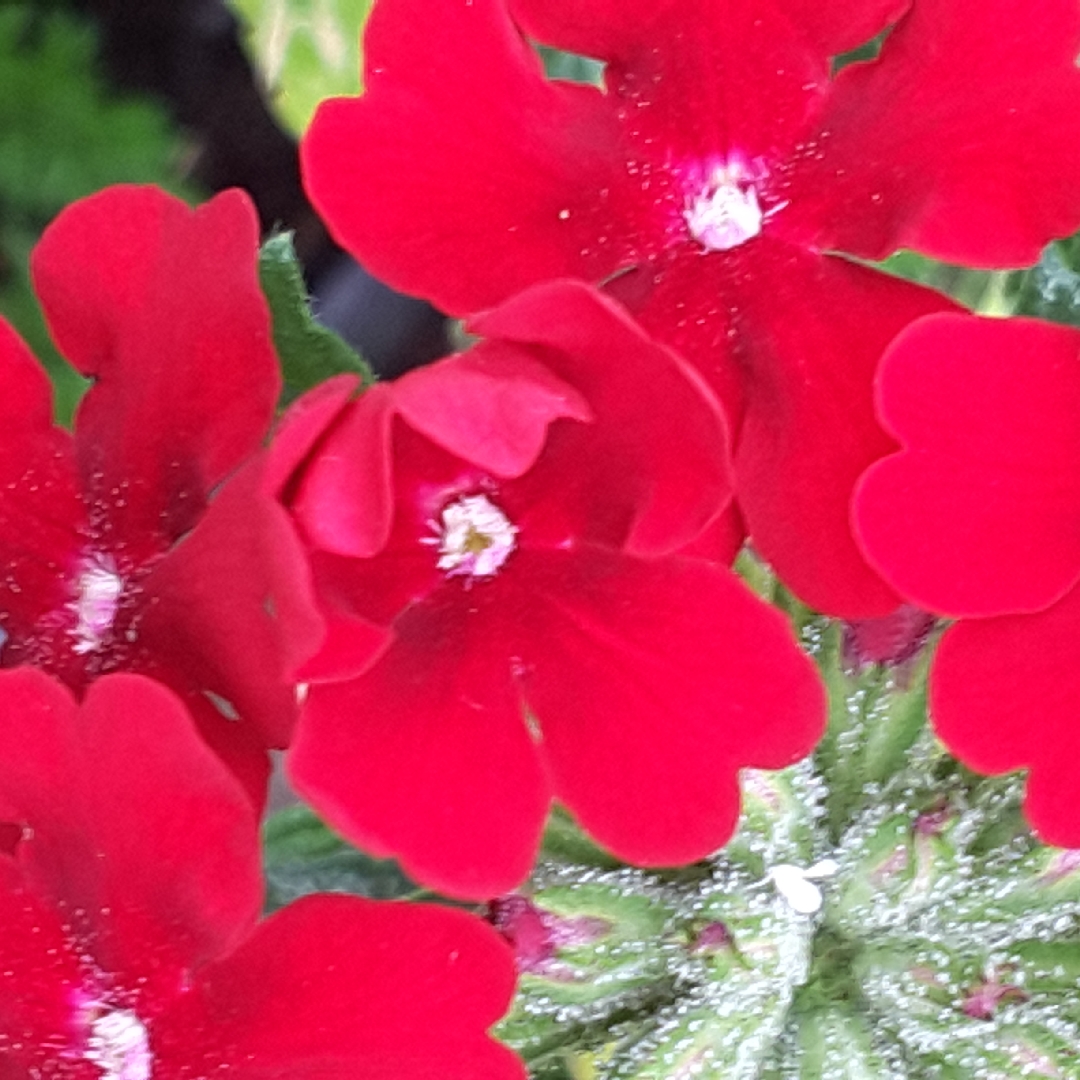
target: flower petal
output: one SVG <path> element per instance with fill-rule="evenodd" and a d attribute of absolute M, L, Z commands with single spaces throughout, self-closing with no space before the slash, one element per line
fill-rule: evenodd
<path fill-rule="evenodd" d="M 280 494 L 290 479 L 337 419 L 347 408 L 350 401 L 358 395 L 362 387 L 360 377 L 343 373 L 318 384 L 291 404 L 274 428 L 272 443 L 267 455 L 266 478 L 266 489 Z"/>
<path fill-rule="evenodd" d="M 727 424 L 718 402 L 695 370 L 673 352 L 646 336 L 618 305 L 585 284 L 565 281 L 536 286 L 471 323 L 474 331 L 527 349 L 579 392 L 593 414 L 593 425 L 565 431 L 550 439 L 544 456 L 527 485 L 547 490 L 544 510 L 575 501 L 581 521 L 611 516 L 614 507 L 624 532 L 610 541 L 643 554 L 671 551 L 693 540 L 729 504 L 731 487 Z M 598 539 L 598 529 L 580 524 L 577 534 Z M 531 516 L 542 517 L 541 509 L 534 506 Z M 531 498 L 543 499 L 540 489 Z"/>
<path fill-rule="evenodd" d="M 736 293 L 740 310 L 739 343 L 749 368 L 745 417 L 735 453 L 737 496 L 754 546 L 803 601 L 817 610 L 851 619 L 888 614 L 900 600 L 870 568 L 855 543 L 850 522 L 850 505 L 855 482 L 865 468 L 895 447 L 873 414 L 872 382 L 880 355 L 897 332 L 917 317 L 954 306 L 939 294 L 831 256 L 819 256 L 776 245 L 763 246 L 754 260 L 754 276 Z"/>
<path fill-rule="evenodd" d="M 774 0 L 775 6 L 786 14 L 792 23 L 826 55 L 833 56 L 853 49 L 869 42 L 888 26 L 894 23 L 912 6 L 913 0 L 860 0 L 854 4 L 849 0 Z"/>
<path fill-rule="evenodd" d="M 442 309 L 461 314 L 487 307 L 537 280 L 581 274 L 582 250 L 589 249 L 587 276 L 605 277 L 619 262 L 594 242 L 613 220 L 607 203 L 620 162 L 618 124 L 604 96 L 592 88 L 545 82 L 537 55 L 523 40 L 500 3 L 465 0 L 398 0 L 375 7 L 365 34 L 365 94 L 359 99 L 336 98 L 322 103 L 300 147 L 307 191 L 338 240 L 373 272 L 398 288 L 433 299 Z"/>
<path fill-rule="evenodd" d="M 827 57 L 807 47 L 807 41 L 771 0 L 757 0 L 752 5 L 735 0 L 696 0 L 692 3 L 628 3 L 619 8 L 608 0 L 596 6 L 576 0 L 509 0 L 524 29 L 548 44 L 609 61 L 604 83 L 630 142 L 648 157 L 667 156 L 676 169 L 695 161 L 709 166 L 739 156 L 747 163 L 788 149 L 828 83 Z"/>
<path fill-rule="evenodd" d="M 297 523 L 306 540 L 318 550 L 364 558 L 379 553 L 387 543 L 393 524 L 393 494 L 390 470 L 391 434 L 395 407 L 393 391 L 388 384 L 376 384 L 332 415 L 319 439 L 312 442 L 313 453 L 306 461 L 297 458 L 294 465 L 303 467 L 298 477 L 293 476 L 293 489 L 286 492 Z M 283 471 L 287 459 L 294 456 L 293 440 L 302 427 L 313 427 L 314 414 L 323 410 L 325 387 L 317 387 L 292 405 L 284 420 L 282 445 L 276 438 L 269 451 L 272 475 L 281 474 L 281 485 L 289 486 Z"/>
<path fill-rule="evenodd" d="M 60 913 L 39 897 L 27 891 L 18 864 L 6 854 L 0 857 L 0 924 L 5 929 L 0 938 L 0 965 L 6 989 L 0 996 L 0 1046 L 3 1056 L 0 1075 L 11 1078 L 46 1075 L 55 1068 L 57 1048 L 66 1046 L 71 1039 L 71 990 L 80 984 L 84 963 Z M 0 806 L 5 802 L 5 793 L 0 790 Z"/>
<path fill-rule="evenodd" d="M 81 546 L 86 513 L 77 491 L 77 477 L 71 436 L 53 424 L 51 387 L 47 375 L 14 330 L 0 318 L 0 567 L 0 626 L 8 636 L 23 638 L 30 635 L 42 616 L 61 607 L 71 599 L 64 581 Z"/>
<path fill-rule="evenodd" d="M 589 423 L 594 417 L 589 404 L 569 381 L 564 381 L 523 348 L 504 348 L 499 341 L 481 342 L 465 352 L 448 358 L 408 373 L 393 383 L 394 405 L 409 425 L 443 449 L 501 478 L 518 477 L 533 467 L 545 446 L 550 425 L 562 417 Z"/>
<path fill-rule="evenodd" d="M 485 1032 L 509 1007 L 515 982 L 512 954 L 491 928 L 473 915 L 443 907 L 381 903 L 353 897 L 320 895 L 303 898 L 268 918 L 234 954 L 206 968 L 192 994 L 154 1030 L 166 1075 L 184 1075 L 185 1066 L 207 1070 L 207 1062 L 239 1075 L 288 1076 L 301 1080 L 424 1080 L 444 1075 L 490 1080 L 525 1080 L 521 1060 Z"/>
<path fill-rule="evenodd" d="M 875 464 L 860 481 L 855 502 L 855 524 L 867 556 L 894 587 L 919 606 L 950 615 L 989 615 L 1041 609 L 1063 594 L 1080 576 L 1080 478 L 1070 464 L 1080 459 L 1080 335 L 1075 330 L 1024 319 L 1001 320 L 946 313 L 920 320 L 897 338 L 883 359 L 878 384 L 879 411 L 884 423 L 904 445 L 904 450 Z"/>
<path fill-rule="evenodd" d="M 1071 848 L 1080 847 L 1080 727 L 1076 723 L 1076 704 L 1080 697 L 1080 673 L 1076 661 L 1080 636 L 1080 590 L 1075 589 L 1043 612 L 981 620 L 963 620 L 949 629 L 942 638 L 931 673 L 930 710 L 935 730 L 951 752 L 976 771 L 990 774 L 1030 768 L 1025 811 L 1029 821 L 1044 843 Z"/>
<path fill-rule="evenodd" d="M 0 673 L 0 799 L 7 817 L 29 828 L 17 850 L 30 890 L 75 914 L 72 932 L 89 947 L 98 966 L 134 986 L 142 978 L 161 991 L 163 983 L 174 991 L 177 973 L 226 949 L 248 931 L 258 913 L 262 890 L 255 815 L 245 793 L 198 738 L 180 702 L 169 691 L 147 679 L 130 675 L 107 675 L 92 684 L 80 709 L 67 689 L 39 671 L 25 668 Z"/>
<path fill-rule="evenodd" d="M 818 127 L 791 176 L 791 225 L 798 223 L 819 246 L 879 259 L 899 247 L 910 247 L 943 260 L 994 268 L 1034 263 L 1048 240 L 1072 233 L 1080 222 L 1075 176 L 1080 175 L 1080 75 L 1074 63 L 1080 48 L 1080 10 L 1072 0 L 1042 0 L 1033 7 L 1002 0 L 973 3 L 950 0 L 918 0 L 885 42 L 879 61 L 849 66 L 838 75 Z"/>
<path fill-rule="evenodd" d="M 368 671 L 348 683 L 312 686 L 287 763 L 295 786 L 331 825 L 372 854 L 397 856 L 410 877 L 446 894 L 480 901 L 518 886 L 531 868 L 551 794 L 525 723 L 508 667 L 505 622 L 507 597 L 501 580 L 475 583 L 467 593 L 465 583 L 451 580 L 437 595 L 408 609 L 395 623 L 396 640 Z"/>
<path fill-rule="evenodd" d="M 118 186 L 71 205 L 50 225 L 31 257 L 34 280 L 53 336 L 61 350 L 83 375 L 96 379 L 76 414 L 76 437 L 83 478 L 107 529 L 130 547 L 160 536 L 158 550 L 190 528 L 211 489 L 259 445 L 272 417 L 281 385 L 270 335 L 269 313 L 257 279 L 258 221 L 250 201 L 239 191 L 224 193 L 195 211 L 158 189 Z"/>
<path fill-rule="evenodd" d="M 594 837 L 624 860 L 647 865 L 672 865 L 701 859 L 729 840 L 739 815 L 738 770 L 744 767 L 781 768 L 808 754 L 824 730 L 825 698 L 815 667 L 799 649 L 786 618 L 753 596 L 732 573 L 702 561 L 685 559 L 645 560 L 593 549 L 530 558 L 530 639 L 519 681 L 529 707 L 537 718 L 556 794 Z"/>
<path fill-rule="evenodd" d="M 141 647 L 185 679 L 178 691 L 213 692 L 257 732 L 265 747 L 287 746 L 296 715 L 293 673 L 320 647 L 326 629 L 315 604 L 307 558 L 283 507 L 263 490 L 262 461 L 256 460 L 226 483 L 195 528 L 156 565 L 143 585 L 146 595 L 136 629 Z"/>
<path fill-rule="evenodd" d="M 631 68 L 636 55 L 656 40 L 657 27 L 673 17 L 701 24 L 729 25 L 729 12 L 716 0 L 653 0 L 649 3 L 626 0 L 509 0 L 517 22 L 539 40 L 581 54 L 619 62 Z M 827 57 L 864 45 L 909 7 L 911 0 L 862 0 L 854 5 L 848 0 L 773 0 L 772 6 L 784 13 L 792 24 Z M 753 6 L 756 14 L 761 4 Z"/>

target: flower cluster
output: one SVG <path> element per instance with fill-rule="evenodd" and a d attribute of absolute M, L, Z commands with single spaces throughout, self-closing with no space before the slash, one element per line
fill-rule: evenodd
<path fill-rule="evenodd" d="M 294 668 L 316 652 L 325 635 L 302 546 L 268 484 L 259 452 L 275 411 L 281 381 L 256 272 L 258 236 L 254 209 L 240 192 L 227 193 L 196 211 L 154 189 L 114 188 L 73 206 L 51 226 L 33 255 L 34 278 L 54 338 L 80 372 L 93 379 L 70 433 L 53 425 L 47 378 L 11 329 L 0 323 L 0 407 L 3 417 L 0 501 L 0 837 L 0 1071 L 4 1076 L 118 1080 L 173 1080 L 227 1070 L 238 1076 L 350 1077 L 384 1073 L 419 1079 L 446 1068 L 494 1080 L 521 1080 L 519 1059 L 484 1033 L 508 1006 L 515 978 L 512 958 L 494 931 L 463 912 L 312 894 L 263 921 L 258 815 L 266 797 L 267 749 L 289 744 L 297 715 Z"/>
<path fill-rule="evenodd" d="M 825 731 L 826 689 L 786 615 L 753 592 L 732 569 L 745 541 L 803 603 L 847 621 L 854 663 L 907 662 L 946 617 L 931 676 L 931 717 L 943 742 L 984 773 L 1030 768 L 1027 816 L 1047 841 L 1079 848 L 1080 483 L 1067 465 L 1080 454 L 1080 332 L 1027 320 L 981 320 L 944 295 L 868 265 L 902 247 L 980 268 L 1024 266 L 1080 223 L 1080 13 L 1074 0 L 1041 0 L 1036 18 L 1014 0 L 755 0 L 377 0 L 366 34 L 365 95 L 323 103 L 301 146 L 307 186 L 339 241 L 381 276 L 465 319 L 468 347 L 388 383 L 342 374 L 311 387 L 278 416 L 283 379 L 257 271 L 258 223 L 245 195 L 229 191 L 195 210 L 153 188 L 115 187 L 72 206 L 51 225 L 32 256 L 34 282 L 55 343 L 89 385 L 70 431 L 54 425 L 48 378 L 13 331 L 0 321 L 0 1007 L 0 1076 L 177 1080 L 222 1070 L 326 1080 L 362 1075 L 520 1080 L 522 1063 L 487 1034 L 513 994 L 514 953 L 491 927 L 464 911 L 313 894 L 262 920 L 258 827 L 273 750 L 284 750 L 293 785 L 336 830 L 375 857 L 394 857 L 419 884 L 487 908 L 528 969 L 556 970 L 555 936 L 598 932 L 596 921 L 546 922 L 517 890 L 533 868 L 553 801 L 615 858 L 647 868 L 695 863 L 722 848 L 737 830 L 742 770 L 785 768 L 811 752 Z M 820 908 L 825 864 L 773 867 L 768 877 L 801 916 Z M 602 73 L 592 85 L 546 78 L 536 44 L 593 57 Z M 868 61 L 840 57 L 872 42 Z"/>
<path fill-rule="evenodd" d="M 270 450 L 275 473 L 301 462 L 284 480 L 289 505 L 312 554 L 313 575 L 332 627 L 327 648 L 306 667 L 311 686 L 290 760 L 300 789 L 336 827 L 372 852 L 399 855 L 412 875 L 449 893 L 481 899 L 512 888 L 528 874 L 553 795 L 615 855 L 644 865 L 669 865 L 703 858 L 731 837 L 738 814 L 737 769 L 748 766 L 779 768 L 807 754 L 821 733 L 824 702 L 819 680 L 780 613 L 757 600 L 722 562 L 684 553 L 724 510 L 730 495 L 724 417 L 686 364 L 640 331 L 616 305 L 581 283 L 555 282 L 533 288 L 473 322 L 482 344 L 351 399 L 352 384 L 319 390 L 320 429 L 311 452 L 311 408 L 302 401 Z M 357 623 L 365 646 L 373 624 L 391 636 L 373 660 L 351 641 Z"/>
<path fill-rule="evenodd" d="M 365 34 L 366 93 L 323 103 L 302 145 L 308 190 L 341 242 L 387 280 L 466 316 L 538 283 L 568 276 L 593 283 L 696 369 L 729 421 L 734 502 L 727 514 L 795 595 L 819 611 L 854 621 L 853 641 L 911 627 L 895 658 L 918 647 L 937 616 L 965 617 L 944 636 L 932 678 L 931 715 L 940 736 L 962 760 L 988 773 L 1032 766 L 1028 813 L 1037 830 L 1052 843 L 1080 844 L 1072 665 L 1077 635 L 1068 627 L 1070 590 L 1080 576 L 1072 485 L 1058 473 L 1080 430 L 1069 376 L 1078 350 L 1071 333 L 1039 325 L 974 323 L 950 298 L 865 265 L 903 247 L 977 268 L 1031 265 L 1047 242 L 1080 226 L 1078 145 L 1080 14 L 1072 0 L 1050 0 L 1029 20 L 1013 1 L 893 0 L 848 4 L 769 0 L 740 8 L 713 2 L 616 4 L 601 0 L 380 0 Z M 591 85 L 546 78 L 535 42 L 593 59 L 600 73 Z M 1026 359 L 1035 351 L 1064 389 L 1033 373 Z M 860 62 L 836 57 L 872 41 Z M 321 705 L 304 740 L 319 737 Z M 556 750 L 536 709 L 545 749 Z M 594 818 L 591 830 L 619 851 Z"/>

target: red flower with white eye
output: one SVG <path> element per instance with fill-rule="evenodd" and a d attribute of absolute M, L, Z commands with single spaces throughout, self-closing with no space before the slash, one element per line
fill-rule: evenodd
<path fill-rule="evenodd" d="M 917 322 L 896 340 L 884 357 L 877 389 L 881 421 L 903 448 L 870 468 L 856 489 L 855 526 L 868 557 L 891 584 L 920 607 L 958 620 L 944 633 L 931 667 L 929 707 L 934 728 L 953 754 L 982 774 L 1030 769 L 1024 811 L 1045 843 L 1080 848 L 1080 727 L 1075 723 L 1080 681 L 1080 473 L 1080 332 L 1028 319 L 982 319 L 969 315 L 939 315 Z"/>
<path fill-rule="evenodd" d="M 783 767 L 809 752 L 822 730 L 825 700 L 814 667 L 798 649 L 785 618 L 753 596 L 725 565 L 677 554 L 715 521 L 730 499 L 724 417 L 691 368 L 642 333 L 614 303 L 579 282 L 540 285 L 474 322 L 487 341 L 351 400 L 351 382 L 325 387 L 300 402 L 270 451 L 273 468 L 300 467 L 285 483 L 289 505 L 308 543 L 331 630 L 327 652 L 308 669 L 313 679 L 288 762 L 294 783 L 336 827 L 370 852 L 399 856 L 412 876 L 454 896 L 485 898 L 515 887 L 531 867 L 550 800 L 559 798 L 598 840 L 629 861 L 663 866 L 703 858 L 727 841 L 739 816 L 738 769 Z M 373 663 L 366 644 L 371 625 L 390 627 L 393 639 Z M 356 634 L 359 657 L 348 656 Z"/>
<path fill-rule="evenodd" d="M 1080 12 L 1074 0 L 1046 0 L 1034 14 L 1015 0 L 753 0 L 378 0 L 367 27 L 363 97 L 323 102 L 301 146 L 307 188 L 338 239 L 379 276 L 456 314 L 482 310 L 535 282 L 568 275 L 603 284 L 653 333 L 688 356 L 719 394 L 732 420 L 738 504 L 756 547 L 797 594 L 817 609 L 852 619 L 886 615 L 900 600 L 865 563 L 850 533 L 851 487 L 863 468 L 895 447 L 873 419 L 871 384 L 882 349 L 914 318 L 952 306 L 938 294 L 875 272 L 855 259 L 880 259 L 902 246 L 967 265 L 999 267 L 1032 263 L 1047 242 L 1080 226 Z M 605 64 L 602 88 L 546 80 L 529 39 L 594 58 Z M 878 58 L 833 72 L 831 58 L 888 30 Z"/>
<path fill-rule="evenodd" d="M 198 738 L 180 701 L 165 688 L 139 675 L 105 675 L 90 686 L 80 707 L 67 689 L 36 669 L 0 673 L 0 819 L 19 839 L 0 849 L 0 1072 L 6 1080 L 174 1080 L 227 1073 L 239 1080 L 286 1076 L 301 1080 L 353 1080 L 360 1075 L 422 1080 L 441 1073 L 478 1080 L 525 1080 L 521 1061 L 485 1033 L 510 1004 L 514 983 L 514 957 L 489 926 L 464 912 L 421 905 L 380 903 L 342 895 L 310 895 L 259 921 L 262 892 L 257 818 L 241 786 Z"/>
<path fill-rule="evenodd" d="M 205 735 L 261 799 L 266 777 L 266 748 L 288 742 L 296 712 L 288 668 L 318 647 L 323 628 L 310 600 L 304 555 L 280 506 L 263 491 L 258 466 L 244 464 L 262 446 L 281 388 L 267 310 L 257 279 L 258 224 L 252 205 L 240 191 L 223 194 L 195 211 L 155 188 L 116 187 L 73 204 L 46 231 L 31 259 L 35 285 L 56 343 L 81 374 L 95 380 L 76 412 L 73 434 L 53 424 L 49 379 L 12 330 L 0 321 L 0 666 L 30 664 L 57 676 L 78 693 L 110 670 L 140 671 L 167 683 L 183 696 Z"/>

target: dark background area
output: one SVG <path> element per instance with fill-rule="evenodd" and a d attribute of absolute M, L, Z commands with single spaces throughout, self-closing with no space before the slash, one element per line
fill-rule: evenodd
<path fill-rule="evenodd" d="M 423 302 L 400 295 L 375 280 L 335 245 L 302 191 L 296 143 L 275 122 L 264 99 L 257 78 L 243 50 L 237 20 L 221 0 L 38 0 L 24 6 L 43 20 L 63 10 L 90 22 L 95 29 L 97 64 L 106 82 L 120 95 L 148 97 L 159 102 L 183 134 L 192 151 L 184 166 L 194 187 L 208 193 L 235 186 L 247 189 L 257 207 L 265 234 L 276 229 L 292 230 L 312 295 L 315 313 L 356 347 L 380 375 L 390 376 L 446 352 L 445 319 Z"/>

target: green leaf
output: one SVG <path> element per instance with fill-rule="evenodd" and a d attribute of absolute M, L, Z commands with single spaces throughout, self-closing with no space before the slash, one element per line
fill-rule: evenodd
<path fill-rule="evenodd" d="M 365 385 L 374 380 L 370 369 L 358 354 L 335 333 L 317 323 L 312 316 L 308 295 L 290 233 L 282 233 L 268 239 L 262 246 L 259 262 L 260 281 L 272 313 L 274 342 L 281 364 L 288 398 L 294 397 L 305 390 L 335 375 L 346 373 L 359 374 Z"/>
<path fill-rule="evenodd" d="M 1013 302 L 1015 314 L 1035 317 L 1072 326 L 1080 326 L 1080 235 L 1067 240 L 1052 244 L 1045 249 L 1038 264 L 1029 270 L 1021 271 L 1010 276 L 1009 292 Z"/>
<path fill-rule="evenodd" d="M 544 65 L 545 73 L 549 79 L 573 82 L 589 85 L 603 86 L 604 63 L 589 57 L 541 45 L 537 50 Z"/>
<path fill-rule="evenodd" d="M 969 309 L 985 314 L 1004 315 L 1010 313 L 1012 305 L 1008 298 L 1010 275 L 1002 272 L 976 270 L 935 260 L 904 249 L 879 264 L 879 268 L 890 274 L 927 286 L 947 295 Z"/>
<path fill-rule="evenodd" d="M 373 0 L 227 0 L 244 22 L 246 45 L 253 64 L 260 73 L 274 111 L 287 129 L 298 136 L 306 129 L 319 102 L 327 97 L 359 94 L 361 90 L 361 35 Z"/>
<path fill-rule="evenodd" d="M 817 624 L 804 630 L 803 638 L 811 644 L 829 694 L 830 709 L 827 733 L 815 750 L 815 763 L 827 785 L 828 822 L 836 837 L 855 812 L 876 799 L 881 786 L 901 769 L 924 728 L 926 713 L 926 682 L 931 650 L 925 647 L 915 659 L 899 667 L 872 665 L 858 672 L 846 669 L 843 653 L 841 624 L 820 619 Z"/>
<path fill-rule="evenodd" d="M 331 831 L 309 807 L 299 805 L 285 808 L 271 816 L 263 826 L 264 871 L 267 885 L 267 909 L 272 911 L 302 896 L 315 892 L 341 892 L 377 899 L 389 899 L 410 896 L 417 887 L 405 877 L 393 861 L 375 859 L 354 848 Z"/>

